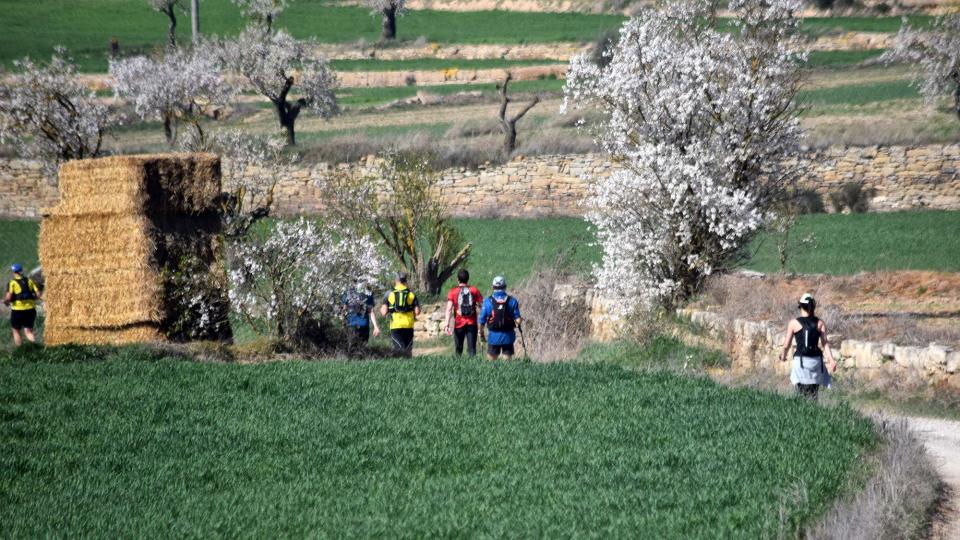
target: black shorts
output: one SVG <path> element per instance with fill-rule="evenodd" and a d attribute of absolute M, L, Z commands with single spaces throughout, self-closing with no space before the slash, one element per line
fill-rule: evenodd
<path fill-rule="evenodd" d="M 27 310 L 11 310 L 11 327 L 16 330 L 24 329 L 24 328 L 33 330 L 37 314 L 36 309 L 29 309 Z"/>
<path fill-rule="evenodd" d="M 488 354 L 491 356 L 500 356 L 501 354 L 511 356 L 515 354 L 514 344 L 496 345 L 488 344 Z"/>
<path fill-rule="evenodd" d="M 370 336 L 370 326 L 352 326 L 351 329 L 352 334 L 352 338 L 355 343 L 368 343 Z"/>

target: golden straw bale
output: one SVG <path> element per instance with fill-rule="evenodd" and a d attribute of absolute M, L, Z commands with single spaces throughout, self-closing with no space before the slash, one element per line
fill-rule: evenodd
<path fill-rule="evenodd" d="M 119 345 L 163 341 L 163 336 L 155 325 L 135 325 L 133 326 L 101 329 L 95 328 L 57 327 L 52 328 L 52 334 L 50 326 L 45 327 L 45 341 L 47 345 L 79 344 L 84 345 Z"/>
<path fill-rule="evenodd" d="M 190 308 L 175 301 L 183 284 L 197 282 L 213 291 L 221 310 L 227 306 L 222 285 L 225 277 L 219 210 L 220 184 L 220 165 L 218 157 L 206 154 L 176 154 L 166 155 L 121 156 L 69 162 L 61 167 L 61 199 L 57 206 L 48 210 L 40 232 L 40 256 L 46 279 L 46 343 L 121 343 L 167 339 L 169 329 L 192 328 Z M 217 335 L 201 336 L 208 339 L 228 338 L 229 326 L 215 330 Z M 218 320 L 228 320 L 224 311 Z"/>

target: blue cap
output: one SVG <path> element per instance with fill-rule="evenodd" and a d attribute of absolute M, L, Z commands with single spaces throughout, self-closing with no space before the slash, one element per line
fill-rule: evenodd
<path fill-rule="evenodd" d="M 22 273 L 23 269 L 22 265 L 18 263 L 14 263 L 11 267 L 11 271 L 15 273 Z"/>

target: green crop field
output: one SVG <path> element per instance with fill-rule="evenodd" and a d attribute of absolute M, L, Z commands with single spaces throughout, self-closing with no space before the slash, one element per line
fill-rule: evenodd
<path fill-rule="evenodd" d="M 419 58 L 415 59 L 395 60 L 368 59 L 358 60 L 331 60 L 331 66 L 337 71 L 367 71 L 371 72 L 386 71 L 439 70 L 459 69 L 463 70 L 474 69 L 491 69 L 524 66 L 534 66 L 562 64 L 567 64 L 561 61 L 548 59 L 525 60 L 505 59 L 455 59 L 433 58 Z"/>
<path fill-rule="evenodd" d="M 795 239 L 814 234 L 815 247 L 791 250 L 788 271 L 848 275 L 863 271 L 908 270 L 960 271 L 960 211 L 910 211 L 902 212 L 841 215 L 835 214 L 820 214 L 801 216 L 792 234 Z M 599 262 L 601 253 L 586 222 L 576 217 L 536 219 L 456 219 L 455 222 L 474 247 L 468 266 L 476 283 L 486 286 L 495 275 L 503 274 L 512 284 L 528 276 L 537 265 L 552 262 L 560 254 L 569 252 L 572 269 L 585 273 L 593 262 Z M 5 267 L 16 260 L 31 268 L 37 261 L 36 247 L 38 226 L 36 221 L 0 220 L 0 259 Z M 771 235 L 762 235 L 748 248 L 752 256 L 743 266 L 757 271 L 770 272 L 778 270 L 775 240 Z"/>
<path fill-rule="evenodd" d="M 0 33 L 0 63 L 8 66 L 13 59 L 26 55 L 47 57 L 56 45 L 67 45 L 83 71 L 105 71 L 107 66 L 107 48 L 112 37 L 117 37 L 123 54 L 140 53 L 164 44 L 167 22 L 165 15 L 151 11 L 144 1 L 127 0 L 2 0 L 4 32 Z M 619 26 L 624 20 L 622 16 L 605 14 L 510 12 L 504 11 L 450 12 L 414 9 L 399 20 L 398 29 L 400 39 L 412 40 L 422 37 L 431 42 L 448 43 L 509 43 L 575 41 L 589 41 L 606 31 Z M 277 24 L 300 38 L 315 38 L 323 42 L 377 41 L 379 35 L 379 20 L 362 7 L 333 7 L 324 0 L 297 0 L 279 19 Z M 805 32 L 818 34 L 845 31 L 896 32 L 900 25 L 900 17 L 828 17 L 805 19 Z M 235 34 L 243 23 L 237 8 L 227 0 L 203 0 L 201 13 L 202 29 L 205 33 L 225 35 Z M 181 40 L 189 39 L 190 16 L 180 13 L 177 33 Z M 930 17 L 912 17 L 913 24 L 925 24 Z"/>
<path fill-rule="evenodd" d="M 496 95 L 496 85 L 492 83 L 468 83 L 460 84 L 427 85 L 415 86 L 344 88 L 336 90 L 338 103 L 342 106 L 349 107 L 368 107 L 400 99 L 412 98 L 421 91 L 437 95 L 448 95 L 464 92 L 478 91 L 487 97 Z M 549 79 L 517 81 L 511 83 L 509 87 L 511 93 L 528 92 L 547 92 L 558 93 L 562 91 L 564 81 L 559 79 Z"/>
<path fill-rule="evenodd" d="M 703 378 L 684 378 L 664 372 L 640 373 L 609 365 L 494 363 L 435 357 L 410 361 L 288 362 L 255 365 L 211 364 L 156 358 L 138 349 L 52 348 L 43 352 L 22 351 L 0 363 L 0 535 L 7 537 L 76 536 L 334 536 L 339 537 L 404 536 L 611 536 L 662 538 L 773 537 L 809 522 L 836 498 L 863 455 L 877 444 L 870 422 L 845 407 L 822 408 L 805 401 L 749 390 L 729 390 Z"/>
<path fill-rule="evenodd" d="M 817 106 L 832 105 L 858 105 L 886 101 L 906 99 L 919 99 L 920 95 L 917 88 L 908 80 L 848 84 L 831 87 L 801 91 L 797 97 L 798 103 L 816 109 Z"/>

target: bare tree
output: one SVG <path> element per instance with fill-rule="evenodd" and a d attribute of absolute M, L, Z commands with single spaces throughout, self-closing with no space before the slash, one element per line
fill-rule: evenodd
<path fill-rule="evenodd" d="M 100 154 L 102 141 L 107 128 L 108 109 L 76 79 L 76 67 L 59 47 L 47 65 L 36 65 L 28 58 L 13 62 L 18 72 L 8 75 L 0 72 L 0 142 L 14 142 L 20 156 L 40 160 L 44 165 L 45 173 L 54 177 L 60 163 L 67 160 L 96 157 Z"/>
<path fill-rule="evenodd" d="M 396 39 L 396 18 L 406 10 L 406 0 L 365 0 L 365 4 L 372 9 L 374 14 L 380 14 L 382 17 L 382 22 L 381 41 L 388 41 Z"/>
<path fill-rule="evenodd" d="M 508 86 L 512 78 L 512 73 L 508 73 L 502 84 L 497 84 L 497 89 L 500 95 L 501 101 L 498 115 L 499 117 L 501 130 L 504 136 L 503 149 L 504 158 L 509 159 L 510 155 L 514 152 L 516 145 L 517 132 L 516 125 L 532 108 L 538 104 L 540 100 L 540 96 L 535 96 L 532 101 L 511 118 L 507 117 L 507 109 L 511 100 L 508 95 Z"/>
<path fill-rule="evenodd" d="M 180 4 L 181 0 L 147 0 L 153 9 L 166 15 L 169 19 L 168 32 L 168 46 L 172 48 L 176 46 L 176 31 L 177 21 L 175 8 L 182 7 Z"/>
<path fill-rule="evenodd" d="M 416 286 L 433 294 L 439 293 L 444 282 L 468 259 L 472 246 L 464 241 L 457 228 L 452 224 L 446 204 L 436 191 L 440 175 L 434 170 L 425 156 L 415 153 L 401 153 L 393 152 L 384 159 L 377 178 L 342 170 L 334 171 L 320 186 L 329 204 L 326 210 L 335 221 L 350 224 L 362 234 L 368 234 L 381 239 L 397 263 L 416 277 Z"/>
<path fill-rule="evenodd" d="M 280 124 L 286 131 L 288 145 L 295 145 L 295 123 L 302 110 L 311 109 L 323 117 L 329 117 L 338 111 L 333 89 L 336 84 L 336 78 L 325 58 L 314 56 L 311 52 L 314 47 L 310 44 L 297 40 L 283 31 L 265 34 L 261 28 L 251 26 L 242 32 L 235 41 L 226 42 L 222 48 L 224 60 L 228 67 L 244 76 L 257 92 L 269 99 L 274 106 Z M 299 96 L 291 100 L 290 94 L 296 85 Z"/>

